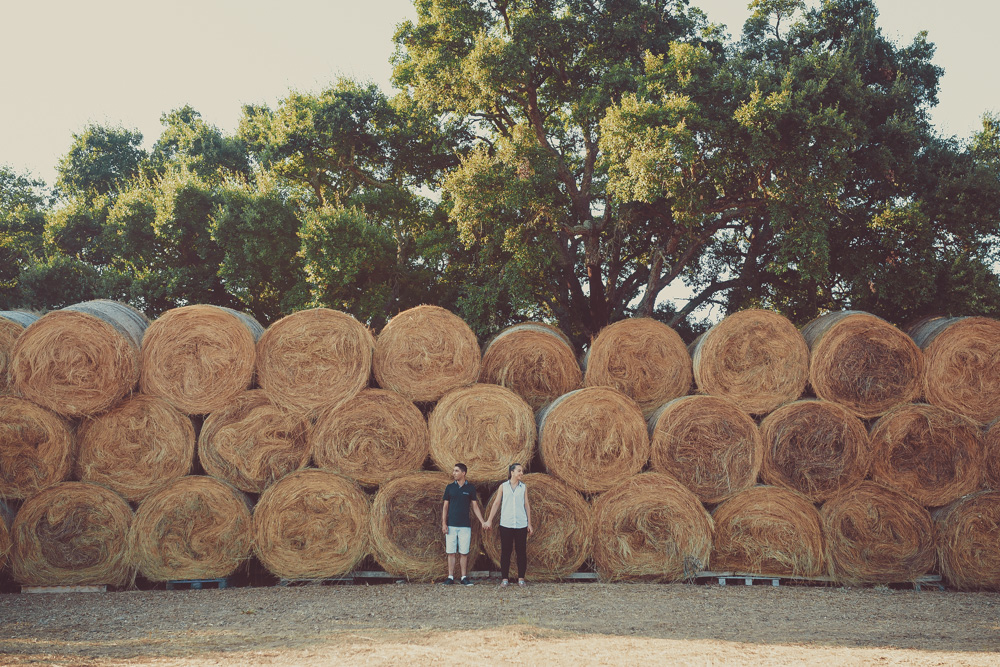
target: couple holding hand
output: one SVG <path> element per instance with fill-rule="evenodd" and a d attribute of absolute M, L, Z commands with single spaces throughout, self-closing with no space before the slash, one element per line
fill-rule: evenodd
<path fill-rule="evenodd" d="M 456 554 L 460 555 L 461 585 L 473 585 L 467 574 L 471 536 L 470 507 L 486 531 L 490 530 L 499 509 L 500 515 L 501 562 L 502 586 L 507 586 L 512 550 L 516 549 L 518 569 L 518 584 L 525 587 L 526 555 L 526 537 L 533 532 L 530 506 L 525 485 L 520 481 L 524 474 L 522 466 L 516 463 L 509 466 L 507 481 L 502 484 L 490 511 L 489 518 L 484 520 L 480 509 L 475 487 L 466 480 L 467 466 L 458 462 L 453 469 L 453 481 L 444 490 L 442 513 L 442 530 L 446 537 L 446 549 L 449 575 L 443 584 L 454 584 Z"/>

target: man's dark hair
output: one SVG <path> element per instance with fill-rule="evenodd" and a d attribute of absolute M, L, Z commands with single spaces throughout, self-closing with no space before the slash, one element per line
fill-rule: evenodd
<path fill-rule="evenodd" d="M 462 472 L 467 474 L 468 470 L 466 465 L 463 463 L 456 463 L 455 466 L 459 468 Z"/>

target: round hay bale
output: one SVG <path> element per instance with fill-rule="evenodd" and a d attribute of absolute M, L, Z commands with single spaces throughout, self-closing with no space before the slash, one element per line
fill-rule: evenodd
<path fill-rule="evenodd" d="M 12 542 L 10 534 L 8 517 L 10 513 L 8 508 L 4 501 L 0 499 L 0 572 L 2 572 L 8 563 L 8 557 L 12 547 Z"/>
<path fill-rule="evenodd" d="M 872 480 L 901 491 L 926 507 L 944 506 L 979 488 L 984 460 L 981 429 L 974 421 L 950 410 L 925 404 L 899 405 L 879 419 L 871 428 L 870 439 L 874 454 L 870 475 Z"/>
<path fill-rule="evenodd" d="M 149 495 L 139 504 L 128 541 L 140 573 L 150 581 L 224 578 L 233 573 L 240 564 L 250 557 L 253 538 L 250 504 L 245 495 L 225 482 L 206 476 L 186 476 L 165 484 Z"/>
<path fill-rule="evenodd" d="M 223 408 L 252 385 L 256 360 L 255 345 L 263 330 L 258 323 L 249 316 L 227 308 L 202 304 L 169 309 L 150 325 L 142 344 L 142 369 L 140 384 L 142 392 L 162 398 L 186 414 L 207 414 Z"/>
<path fill-rule="evenodd" d="M 504 329 L 487 344 L 484 350 L 479 381 L 504 386 L 522 397 L 533 409 L 537 410 L 564 394 L 581 387 L 583 378 L 581 369 L 571 344 L 562 332 L 556 328 L 539 322 L 526 322 Z"/>
<path fill-rule="evenodd" d="M 712 545 L 713 521 L 695 495 L 669 474 L 650 472 L 633 476 L 598 498 L 594 503 L 594 561 L 600 576 L 607 580 L 635 580 L 673 581 L 693 577 L 700 571 L 708 569 Z"/>
<path fill-rule="evenodd" d="M 1000 429 L 997 425 L 1000 420 L 992 423 L 984 433 L 983 440 L 984 464 L 982 470 L 981 484 L 983 488 L 995 491 L 1000 491 Z"/>
<path fill-rule="evenodd" d="M 441 514 L 444 489 L 452 480 L 450 475 L 437 472 L 420 472 L 393 479 L 383 484 L 374 496 L 371 513 L 371 531 L 376 561 L 390 574 L 418 581 L 427 581 L 446 575 L 445 538 L 441 530 Z M 480 526 L 473 520 L 470 559 L 474 561 L 480 550 Z"/>
<path fill-rule="evenodd" d="M 24 329 L 39 318 L 35 314 L 20 311 L 0 311 L 0 395 L 11 394 L 14 390 L 13 380 L 9 371 L 16 341 Z"/>
<path fill-rule="evenodd" d="M 770 486 L 758 486 L 738 493 L 715 508 L 712 514 L 715 528 L 712 561 L 714 570 L 777 575 L 811 577 L 822 576 L 827 570 L 824 541 L 819 513 L 807 497 L 791 490 Z"/>
<path fill-rule="evenodd" d="M 369 553 L 370 501 L 354 482 L 332 472 L 309 469 L 291 473 L 272 485 L 261 496 L 253 512 L 254 547 L 257 557 L 270 572 L 283 579 L 320 579 L 339 576 L 351 571 Z"/>
<path fill-rule="evenodd" d="M 412 402 L 394 392 L 380 389 L 366 389 L 347 401 L 331 405 L 319 412 L 308 437 L 314 463 L 317 467 L 344 475 L 365 485 L 376 486 L 394 477 L 420 471 L 429 453 L 429 435 L 427 423 L 420 411 Z"/>
<path fill-rule="evenodd" d="M 936 552 L 936 531 L 929 512 L 904 494 L 873 482 L 867 481 L 826 502 L 820 510 L 827 547 L 827 557 L 834 580 L 847 585 L 909 582 L 928 573 L 935 566 Z"/>
<path fill-rule="evenodd" d="M 593 512 L 590 505 L 579 492 L 552 476 L 540 473 L 531 473 L 521 478 L 530 494 L 530 501 L 534 532 L 527 540 L 527 559 L 529 576 L 534 581 L 551 581 L 564 578 L 577 571 L 591 555 L 593 547 Z M 496 565 L 500 565 L 501 548 L 498 528 L 484 533 L 483 540 L 484 551 Z M 515 552 L 511 558 L 511 567 L 517 570 L 517 558 Z M 486 505 L 487 510 L 497 498 L 496 490 Z"/>
<path fill-rule="evenodd" d="M 106 413 L 84 421 L 77 430 L 77 456 L 74 470 L 76 479 L 106 485 L 131 502 L 139 501 L 164 482 L 189 474 L 193 466 L 195 451 L 195 431 L 192 421 L 160 398 L 136 394 Z"/>
<path fill-rule="evenodd" d="M 435 306 L 422 305 L 400 313 L 390 320 L 377 338 L 374 357 L 374 375 L 380 387 L 392 390 L 415 402 L 435 402 L 451 389 L 474 383 L 479 376 L 481 364 L 480 349 L 475 334 L 463 320 L 446 309 Z"/>
<path fill-rule="evenodd" d="M 451 390 L 437 404 L 428 419 L 431 459 L 440 470 L 450 472 L 457 461 L 468 465 L 469 480 L 476 483 L 506 481 L 509 466 L 515 462 L 526 466 L 534 455 L 537 435 L 534 414 L 530 406 L 519 396 L 509 389 L 494 384 L 476 384 Z"/>
<path fill-rule="evenodd" d="M 798 399 L 804 391 L 809 378 L 809 349 L 802 335 L 788 319 L 775 312 L 758 309 L 751 309 L 729 315 L 711 328 L 692 345 L 693 377 L 700 392 L 730 399 L 742 410 L 753 415 L 764 415 L 784 404 Z"/>
<path fill-rule="evenodd" d="M 761 422 L 760 429 L 764 447 L 764 455 L 761 468 L 761 478 L 765 483 L 790 488 L 804 494 L 815 503 L 820 503 L 858 484 L 866 478 L 873 456 L 868 433 L 863 423 L 844 407 L 827 401 L 805 400 L 788 404 L 771 413 Z"/>
<path fill-rule="evenodd" d="M 139 376 L 139 352 L 147 322 L 145 316 L 129 306 L 114 301 L 98 300 L 86 302 L 48 313 L 28 327 L 16 342 L 10 370 L 17 392 L 29 400 L 66 417 L 82 417 L 106 411 L 133 391 Z"/>
<path fill-rule="evenodd" d="M 225 407 L 213 413 L 206 418 L 198 438 L 198 456 L 205 473 L 226 481 L 242 491 L 259 494 L 271 483 L 288 473 L 307 466 L 311 455 L 308 437 L 308 423 L 303 414 L 284 411 L 270 400 L 262 390 L 250 390 L 238 395 Z"/>
<path fill-rule="evenodd" d="M 44 488 L 68 479 L 72 473 L 75 444 L 75 438 L 69 423 L 57 415 L 31 402 L 13 397 L 0 397 L 0 498 L 15 499 L 28 498 Z"/>
<path fill-rule="evenodd" d="M 763 455 L 763 443 L 758 427 L 750 416 L 729 399 L 703 395 L 677 398 L 658 409 L 649 420 L 651 445 L 650 454 L 650 466 L 652 470 L 671 474 L 694 493 L 702 502 L 714 504 L 755 485 L 760 471 Z"/>
<path fill-rule="evenodd" d="M 647 427 L 639 406 L 631 399 L 617 390 L 606 387 L 589 387 L 563 395 L 538 414 L 539 447 L 542 461 L 547 471 L 579 491 L 594 493 L 605 491 L 621 483 L 641 470 L 649 459 L 650 445 Z"/>
<path fill-rule="evenodd" d="M 958 317 L 954 318 L 936 318 L 918 325 L 909 332 L 914 341 L 923 350 L 925 369 L 923 394 L 928 403 L 949 409 L 983 424 L 989 423 L 1000 417 L 1000 321 L 984 317 Z"/>
<path fill-rule="evenodd" d="M 817 397 L 841 404 L 859 417 L 866 419 L 879 416 L 898 404 L 912 402 L 920 396 L 924 380 L 923 355 L 912 339 L 894 326 L 876 316 L 858 311 L 831 312 L 810 322 L 803 328 L 802 333 L 810 348 L 810 383 Z"/>
<path fill-rule="evenodd" d="M 1000 542 L 997 538 L 1000 533 L 1000 492 L 980 492 L 962 498 L 933 514 L 938 534 L 937 552 L 940 573 L 950 585 L 960 590 L 1000 590 Z"/>
<path fill-rule="evenodd" d="M 109 489 L 99 485 L 82 482 L 65 482 L 45 489 L 25 502 L 16 515 L 11 528 L 13 544 L 11 559 L 14 579 L 24 585 L 100 585 L 125 586 L 135 578 L 127 537 L 134 515 L 126 501 Z"/>
<path fill-rule="evenodd" d="M 633 318 L 619 321 L 602 329 L 594 340 L 584 361 L 585 371 L 584 385 L 588 387 L 601 386 L 613 387 L 636 401 L 647 419 L 661 404 L 688 393 L 692 384 L 692 367 L 691 358 L 680 336 L 668 326 L 651 318 Z"/>
<path fill-rule="evenodd" d="M 369 330 L 349 314 L 326 308 L 316 308 L 297 312 L 280 319 L 269 327 L 257 343 L 257 382 L 274 402 L 286 409 L 306 412 L 351 398 L 368 385 L 372 370 L 372 360 L 375 340 Z"/>

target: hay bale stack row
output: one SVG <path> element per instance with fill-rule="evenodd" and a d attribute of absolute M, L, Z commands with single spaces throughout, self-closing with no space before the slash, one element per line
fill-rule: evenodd
<path fill-rule="evenodd" d="M 810 512 L 794 510 L 795 500 L 834 506 L 870 486 L 920 496 L 917 507 L 956 501 L 964 492 L 978 488 L 980 474 L 989 479 L 988 449 L 975 423 L 936 406 L 899 405 L 910 375 L 923 379 L 921 349 L 883 328 L 890 325 L 859 312 L 817 322 L 803 339 L 784 319 L 761 310 L 726 319 L 692 346 L 693 363 L 677 335 L 659 322 L 636 320 L 606 328 L 594 342 L 586 362 L 585 389 L 565 358 L 573 349 L 559 332 L 541 324 L 511 328 L 486 347 L 481 363 L 475 336 L 460 319 L 438 307 L 413 309 L 392 320 L 377 340 L 350 316 L 319 309 L 287 317 L 265 333 L 235 312 L 203 307 L 210 316 L 224 316 L 224 325 L 200 327 L 182 324 L 193 308 L 171 311 L 151 326 L 141 346 L 162 349 L 147 376 L 166 378 L 158 386 L 164 400 L 175 407 L 161 418 L 135 407 L 151 423 L 150 442 L 173 427 L 178 454 L 166 452 L 131 466 L 149 468 L 175 456 L 186 461 L 187 469 L 158 473 L 161 482 L 190 483 L 190 422 L 183 414 L 206 414 L 204 399 L 232 398 L 210 411 L 197 448 L 204 470 L 235 486 L 234 492 L 263 493 L 257 507 L 299 508 L 287 516 L 257 522 L 269 525 L 269 540 L 258 529 L 257 557 L 275 572 L 313 574 L 359 560 L 344 544 L 311 548 L 345 555 L 338 565 L 312 563 L 306 547 L 326 534 L 305 518 L 310 514 L 371 527 L 371 550 L 387 570 L 416 580 L 440 575 L 440 530 L 430 521 L 431 535 L 418 523 L 438 514 L 445 476 L 433 494 L 425 491 L 427 474 L 419 471 L 428 456 L 442 470 L 457 460 L 469 463 L 476 483 L 501 480 L 513 460 L 528 464 L 536 450 L 532 408 L 552 401 L 538 412 L 538 451 L 549 475 L 531 476 L 539 507 L 551 506 L 552 517 L 571 516 L 573 529 L 546 536 L 531 557 L 541 576 L 557 578 L 588 552 L 574 540 L 626 531 L 611 545 L 595 546 L 594 562 L 609 577 L 672 580 L 708 565 L 714 534 L 719 563 L 740 563 L 748 568 L 785 568 L 803 576 L 815 571 L 817 543 L 831 564 L 837 552 L 828 535 L 838 524 L 825 522 L 827 533 L 815 533 Z M 708 517 L 708 538 L 699 519 L 677 526 L 642 507 L 620 510 L 624 495 L 684 489 L 708 516 L 704 504 L 723 503 Z M 144 395 L 88 421 L 72 447 L 84 452 L 82 435 L 105 432 L 94 440 L 115 441 L 111 417 Z M 803 346 L 812 346 L 812 389 L 822 398 L 820 386 L 840 403 L 821 400 L 787 403 L 803 393 Z M 876 580 L 905 575 L 915 567 L 882 567 L 869 576 L 843 565 L 833 569 L 840 581 Z M 379 488 L 370 509 L 346 499 L 358 483 Z M 101 479 L 101 456 L 77 460 L 77 477 Z M 250 336 L 241 359 L 225 357 L 217 341 Z M 125 458 L 129 443 L 98 444 L 106 463 Z M 517 367 L 513 342 L 548 355 Z M 150 499 L 150 489 L 130 491 L 124 482 L 119 493 L 142 503 Z M 594 518 L 580 511 L 581 493 L 594 495 Z M 263 502 L 280 478 L 286 499 Z M 827 374 L 817 371 L 817 358 L 839 358 Z M 365 388 L 371 375 L 400 392 Z M 415 404 L 435 404 L 427 425 Z M 881 417 L 869 437 L 860 418 Z M 395 405 L 391 415 L 373 413 L 375 404 Z M 177 373 L 185 354 L 193 359 L 189 373 Z M 875 357 L 880 376 L 860 363 Z M 693 378 L 701 392 L 712 395 L 687 396 Z M 646 547 L 653 545 L 655 563 L 643 562 Z M 758 479 L 778 485 L 763 492 L 754 485 Z M 190 550 L 198 535 L 176 538 Z M 767 415 L 759 432 L 750 414 Z M 158 384 L 147 380 L 143 363 L 143 390 Z M 867 553 L 852 543 L 845 553 Z M 311 461 L 325 470 L 301 470 Z M 553 398 L 554 386 L 571 390 Z M 254 360 L 245 380 L 246 355 Z"/>

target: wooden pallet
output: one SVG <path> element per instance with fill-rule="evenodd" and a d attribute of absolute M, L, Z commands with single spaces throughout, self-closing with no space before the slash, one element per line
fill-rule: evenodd
<path fill-rule="evenodd" d="M 44 585 L 40 586 L 21 586 L 21 593 L 103 593 L 107 591 L 107 585 Z"/>
<path fill-rule="evenodd" d="M 700 571 L 693 579 L 717 579 L 719 586 L 725 586 L 730 581 L 742 581 L 744 585 L 749 586 L 759 583 L 770 582 L 771 586 L 778 587 L 782 581 L 787 583 L 794 582 L 801 582 L 823 584 L 834 584 L 838 583 L 831 577 L 827 576 L 810 577 L 806 576 L 773 575 L 754 573 Z M 916 591 L 920 591 L 924 585 L 934 587 L 945 590 L 941 575 L 925 575 L 912 581 L 898 582 L 888 582 L 893 585 L 912 585 Z"/>
<path fill-rule="evenodd" d="M 224 578 L 217 578 L 213 579 L 200 579 L 178 580 L 166 581 L 166 590 L 189 589 L 199 590 L 204 588 L 205 584 L 215 584 L 218 589 L 224 589 L 228 587 L 228 579 Z"/>

